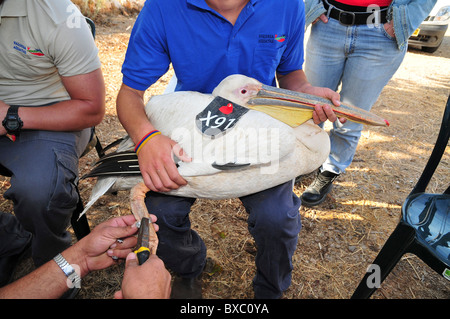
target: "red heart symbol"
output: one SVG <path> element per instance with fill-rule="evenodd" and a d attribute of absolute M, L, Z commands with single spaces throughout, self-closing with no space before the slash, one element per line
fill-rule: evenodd
<path fill-rule="evenodd" d="M 219 108 L 219 111 L 223 113 L 224 114 L 228 115 L 228 114 L 232 113 L 233 109 L 233 107 L 232 103 L 229 103 L 225 106 L 223 106 Z"/>

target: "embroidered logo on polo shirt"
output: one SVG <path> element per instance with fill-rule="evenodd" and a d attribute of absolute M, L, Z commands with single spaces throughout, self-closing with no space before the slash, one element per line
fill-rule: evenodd
<path fill-rule="evenodd" d="M 44 55 L 42 51 L 39 49 L 31 49 L 29 46 L 27 49 L 27 53 L 28 52 L 33 55 L 38 56 L 42 56 Z"/>
<path fill-rule="evenodd" d="M 275 40 L 279 42 L 284 42 L 286 38 L 286 36 L 284 35 L 281 36 L 275 35 Z"/>
<path fill-rule="evenodd" d="M 274 43 L 275 41 L 280 42 L 280 43 L 285 41 L 286 39 L 286 35 L 270 34 L 259 34 L 258 41 L 260 43 Z"/>
<path fill-rule="evenodd" d="M 22 44 L 16 41 L 14 41 L 14 45 L 13 48 L 17 51 L 21 53 L 26 54 L 27 50 L 26 46 L 25 46 Z"/>
<path fill-rule="evenodd" d="M 30 47 L 24 45 L 17 41 L 14 41 L 13 44 L 13 48 L 17 51 L 21 53 L 26 55 L 28 53 L 35 56 L 44 56 L 43 52 L 39 49 L 35 48 L 36 49 L 33 49 Z"/>

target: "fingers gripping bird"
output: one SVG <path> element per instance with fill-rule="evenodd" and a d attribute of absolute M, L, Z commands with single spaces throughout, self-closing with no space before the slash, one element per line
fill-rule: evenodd
<path fill-rule="evenodd" d="M 191 162 L 177 161 L 179 174 L 189 183 L 166 194 L 198 198 L 218 199 L 235 198 L 258 192 L 270 188 L 317 169 L 329 155 L 330 145 L 328 134 L 311 120 L 315 104 L 330 104 L 327 99 L 264 85 L 254 79 L 241 75 L 231 75 L 224 79 L 211 94 L 202 94 L 197 92 L 183 91 L 151 97 L 145 107 L 146 114 L 155 128 L 173 140 L 192 158 Z M 118 147 L 116 151 L 101 158 L 94 169 L 82 178 L 99 177 L 82 215 L 105 193 L 131 189 L 135 185 L 142 182 L 138 161 L 131 138 L 125 137 Z M 388 125 L 387 121 L 371 113 L 350 105 L 333 106 L 331 102 L 332 108 L 337 115 L 356 122 L 372 125 Z"/>

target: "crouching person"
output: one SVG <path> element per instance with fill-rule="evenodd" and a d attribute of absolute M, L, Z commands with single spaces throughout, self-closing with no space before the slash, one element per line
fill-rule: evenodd
<path fill-rule="evenodd" d="M 7 227 L 16 221 L 0 222 L 0 233 L 18 231 L 16 242 L 0 242 L 0 286 L 8 282 L 18 256 L 30 245 L 35 266 L 39 266 L 50 260 L 57 254 L 70 246 L 72 237 L 66 230 L 78 200 L 76 185 L 79 158 L 89 142 L 92 127 L 100 123 L 105 111 L 105 88 L 96 46 L 91 32 L 83 17 L 70 0 L 0 0 L 0 121 L 0 166 L 11 173 L 11 186 L 3 195 L 14 203 L 14 216 L 21 227 Z"/>

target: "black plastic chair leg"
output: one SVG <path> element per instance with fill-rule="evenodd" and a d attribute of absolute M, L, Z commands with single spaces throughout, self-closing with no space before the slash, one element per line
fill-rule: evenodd
<path fill-rule="evenodd" d="M 412 228 L 400 222 L 383 247 L 371 265 L 379 266 L 379 273 L 375 273 L 376 269 L 375 268 L 373 273 L 366 273 L 365 275 L 356 289 L 351 298 L 354 299 L 368 299 L 389 274 L 401 258 L 408 250 L 410 246 L 414 241 L 415 232 Z M 373 276 L 380 276 L 376 278 L 378 282 L 372 282 Z"/>
<path fill-rule="evenodd" d="M 411 252 L 414 254 L 438 274 L 443 275 L 444 271 L 449 268 L 448 267 L 447 265 L 440 261 L 440 258 L 430 252 L 430 250 L 423 246 L 418 243 L 415 243 L 411 248 Z M 450 239 L 450 233 L 448 233 L 446 237 L 448 242 Z"/>

